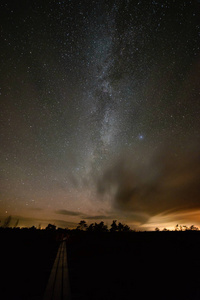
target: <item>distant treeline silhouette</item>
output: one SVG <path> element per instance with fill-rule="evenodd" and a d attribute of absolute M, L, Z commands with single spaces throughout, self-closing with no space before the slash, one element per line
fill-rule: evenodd
<path fill-rule="evenodd" d="M 76 231 L 97 232 L 135 232 L 137 231 L 132 229 L 126 224 L 119 222 L 117 224 L 117 220 L 113 220 L 110 226 L 110 228 L 102 221 L 99 223 L 92 223 L 88 225 L 86 221 L 85 220 L 81 220 L 78 224 L 76 228 L 71 229 L 67 228 L 60 228 L 58 227 L 54 224 L 49 223 L 44 230 L 51 231 L 60 230 L 60 231 L 64 230 L 71 231 Z M 198 231 L 200 230 L 198 226 L 192 225 L 191 226 L 181 225 L 177 224 L 173 230 L 168 229 L 163 227 L 162 231 L 159 227 L 154 228 L 156 232 L 165 231 L 163 232 L 170 231 Z M 10 225 L 12 218 L 11 216 L 8 216 L 4 221 L 0 227 L 1 228 L 13 228 L 20 229 L 20 227 L 17 227 L 19 223 L 19 219 L 16 220 L 14 226 L 10 226 Z M 37 228 L 34 226 L 28 228 L 24 227 L 24 228 L 34 230 L 41 230 L 41 223 Z M 142 230 L 137 230 L 140 231 L 144 231 Z"/>
<path fill-rule="evenodd" d="M 176 225 L 174 230 L 170 230 L 166 228 L 163 228 L 162 231 L 195 231 L 199 231 L 199 228 L 193 225 L 192 225 L 189 227 L 185 225 L 180 225 L 178 224 Z M 159 232 L 157 231 L 161 231 L 157 226 L 155 229 L 155 231 Z"/>
<path fill-rule="evenodd" d="M 119 221 L 117 225 L 117 220 L 113 220 L 110 230 L 109 228 L 108 230 L 108 226 L 102 221 L 99 223 L 92 223 L 89 225 L 88 226 L 85 220 L 81 220 L 78 225 L 76 229 L 79 230 L 91 232 L 109 232 L 107 231 L 114 232 L 127 232 L 132 231 L 129 226 L 120 222 Z"/>

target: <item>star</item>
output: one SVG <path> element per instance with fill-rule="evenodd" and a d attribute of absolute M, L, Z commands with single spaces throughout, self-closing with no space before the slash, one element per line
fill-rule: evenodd
<path fill-rule="evenodd" d="M 143 140 L 144 138 L 144 136 L 143 135 L 139 135 L 139 140 Z"/>

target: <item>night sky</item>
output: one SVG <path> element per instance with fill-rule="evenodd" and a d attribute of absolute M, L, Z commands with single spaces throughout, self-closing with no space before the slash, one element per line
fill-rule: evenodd
<path fill-rule="evenodd" d="M 74 227 L 82 218 L 89 223 L 102 221 L 109 225 L 114 218 L 136 229 L 173 228 L 176 224 L 200 226 L 200 81 L 200 1 L 97 0 L 85 1 L 72 0 L 60 1 L 8 1 L 2 0 L 0 4 L 1 41 L 0 46 L 0 102 L 1 132 L 0 215 L 1 223 L 7 216 L 12 215 L 12 225 L 19 218 L 19 226 L 45 226 L 49 223 L 64 227 Z"/>

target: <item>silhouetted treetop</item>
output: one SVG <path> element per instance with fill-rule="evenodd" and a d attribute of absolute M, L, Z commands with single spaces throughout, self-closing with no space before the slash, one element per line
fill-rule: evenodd
<path fill-rule="evenodd" d="M 81 220 L 78 225 L 77 228 L 79 230 L 86 230 L 88 226 L 87 225 L 86 221 L 85 220 Z"/>
<path fill-rule="evenodd" d="M 56 226 L 52 224 L 48 224 L 48 227 L 47 225 L 46 230 L 56 230 Z"/>

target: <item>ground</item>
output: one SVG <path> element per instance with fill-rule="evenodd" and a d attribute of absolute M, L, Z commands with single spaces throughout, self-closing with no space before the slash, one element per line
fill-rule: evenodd
<path fill-rule="evenodd" d="M 142 232 L 136 233 L 132 232 L 122 233 L 92 233 L 71 231 L 67 241 L 67 251 L 69 271 L 69 278 L 72 296 L 72 300 L 141 299 L 180 300 L 196 300 L 200 299 L 200 232 Z M 1 299 L 25 299 L 38 300 L 42 299 L 51 269 L 58 249 L 60 236 L 54 231 L 0 229 L 1 251 L 1 272 L 3 276 L 1 287 Z"/>

